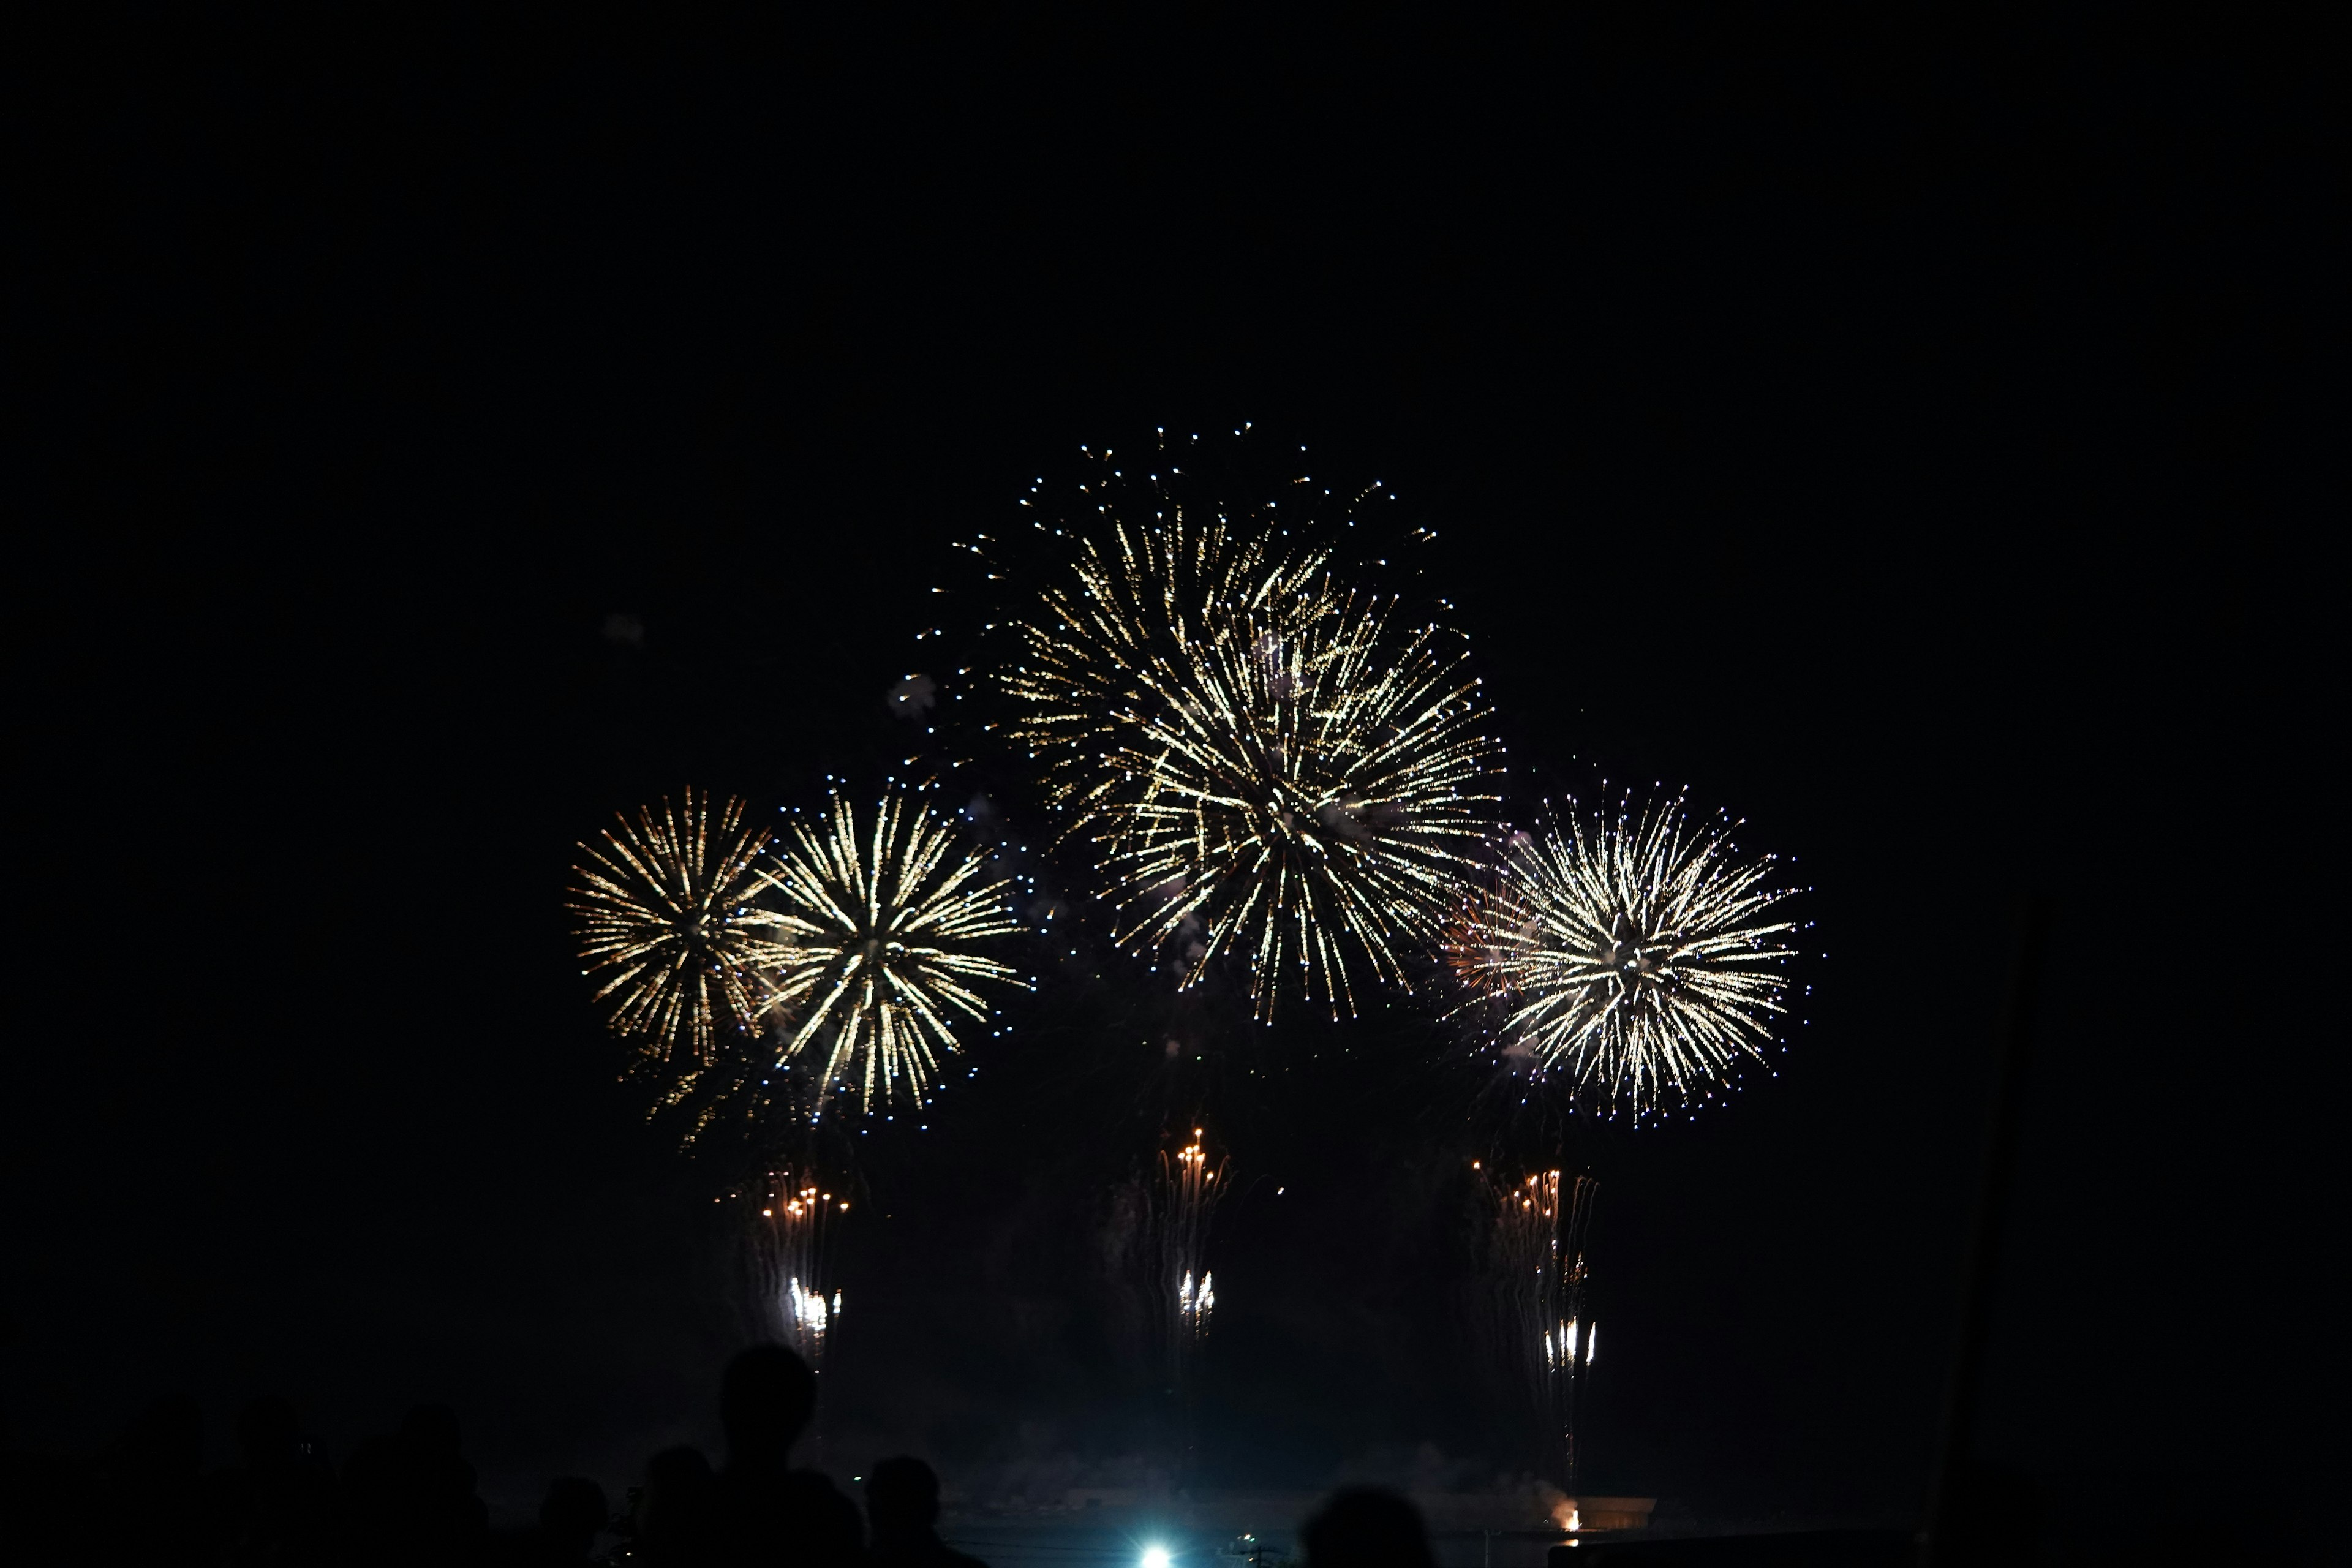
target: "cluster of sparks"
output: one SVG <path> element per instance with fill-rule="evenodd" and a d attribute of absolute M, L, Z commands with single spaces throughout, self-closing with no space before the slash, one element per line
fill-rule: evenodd
<path fill-rule="evenodd" d="M 1177 1305 L 1180 1336 L 1195 1342 L 1206 1338 L 1215 1304 L 1215 1297 L 1213 1276 L 1204 1270 L 1196 1288 L 1192 1275 L 1189 1271 L 1182 1275 L 1178 1288 Z"/>
<path fill-rule="evenodd" d="M 1508 1049 L 1581 1093 L 1641 1110 L 1696 1100 L 1730 1078 L 1743 1058 L 1760 1060 L 1786 1008 L 1788 942 L 1797 927 L 1780 909 L 1792 890 L 1771 883 L 1773 858 L 1742 859 L 1731 844 L 1732 823 L 1693 827 L 1677 800 L 1637 813 L 1626 806 L 1585 819 L 1570 814 L 1540 833 L 1514 835 L 1489 882 L 1465 900 L 1446 933 L 1447 958 L 1477 1005 L 1498 1016 Z"/>
<path fill-rule="evenodd" d="M 823 1190 L 818 1183 L 787 1171 L 773 1174 L 752 1232 L 753 1298 L 760 1304 L 767 1332 L 795 1349 L 813 1368 L 822 1368 L 829 1338 L 843 1311 L 843 1294 L 838 1289 L 825 1293 L 826 1244 L 831 1225 L 849 1210 L 848 1201 Z"/>
<path fill-rule="evenodd" d="M 1222 1161 L 1213 1165 L 1203 1148 L 1202 1130 L 1195 1128 L 1192 1142 L 1177 1151 L 1172 1159 L 1163 1154 L 1161 1203 L 1159 1218 L 1161 1278 L 1173 1310 L 1171 1342 L 1171 1374 L 1181 1387 L 1192 1354 L 1208 1335 L 1216 1301 L 1213 1276 L 1206 1264 L 1206 1242 L 1214 1208 L 1223 1191 Z"/>
<path fill-rule="evenodd" d="M 1367 984 L 1412 990 L 1426 958 L 1438 957 L 1504 1059 L 1584 1103 L 1641 1115 L 1707 1099 L 1769 1046 L 1788 1012 L 1794 932 L 1774 858 L 1740 855 L 1727 819 L 1693 825 L 1680 798 L 1551 816 L 1534 831 L 1499 837 L 1501 749 L 1463 641 L 1337 571 L 1330 548 L 1276 525 L 1273 503 L 1242 515 L 1194 501 L 1176 466 L 1129 483 L 1105 457 L 1088 528 L 1055 529 L 1074 553 L 1010 625 L 1020 652 L 992 673 L 1012 710 L 1003 735 L 1028 754 L 1069 842 L 1087 845 L 1119 947 L 1163 961 L 1190 987 L 1222 965 L 1242 970 L 1258 1019 L 1296 1000 L 1353 1015 Z M 595 997 L 646 1068 L 667 1076 L 656 1110 L 700 1100 L 693 1140 L 726 1103 L 787 1100 L 801 1116 L 927 1100 L 964 1029 L 991 1016 L 990 988 L 1029 984 L 990 949 L 1019 931 L 1008 877 L 992 876 L 990 857 L 907 795 L 887 791 L 866 818 L 842 798 L 773 834 L 748 822 L 745 803 L 685 791 L 584 844 L 568 902 Z M 1502 1363 L 1545 1433 L 1542 1462 L 1574 1488 L 1576 1404 L 1596 1352 L 1583 1246 L 1596 1186 L 1554 1170 L 1511 1179 L 1481 1176 L 1489 1315 Z M 1170 1385 L 1183 1405 L 1217 1306 L 1206 1243 L 1226 1172 L 1192 1141 L 1160 1157 L 1159 1184 L 1131 1180 L 1119 1230 L 1144 1256 Z M 844 1303 L 827 1279 L 827 1230 L 850 1206 L 803 1172 L 771 1174 L 752 1229 L 752 1294 L 768 1331 L 821 1368 Z M 910 675 L 892 700 L 919 716 L 935 688 Z"/>
<path fill-rule="evenodd" d="M 1019 711 L 1009 735 L 1041 763 L 1048 796 L 1076 836 L 1091 840 L 1123 948 L 1170 954 L 1189 984 L 1225 952 L 1245 961 L 1256 1014 L 1268 1018 L 1286 990 L 1352 1014 L 1359 974 L 1409 990 L 1406 956 L 1431 948 L 1495 817 L 1497 746 L 1465 649 L 1433 625 L 1405 625 L 1396 602 L 1334 581 L 1326 550 L 1281 551 L 1267 529 L 1243 533 L 1220 514 L 1198 517 L 1155 490 L 1125 516 L 1107 500 L 1108 538 L 1080 540 L 1075 570 L 1018 626 L 1023 658 L 1002 679 Z"/>
<path fill-rule="evenodd" d="M 937 1079 L 940 1056 L 957 1050 L 957 1023 L 985 1021 L 990 1008 L 975 986 L 1019 980 L 1014 968 L 979 951 L 982 944 L 1019 930 L 1008 904 L 1009 879 L 986 880 L 987 858 L 940 820 L 901 797 L 887 795 L 863 835 L 852 806 L 837 799 L 818 824 L 797 823 L 760 875 L 779 898 L 787 945 L 774 976 L 775 1005 L 792 1023 L 781 1027 L 780 1060 L 822 1051 L 821 1084 L 844 1091 L 854 1082 L 862 1110 L 898 1090 L 919 1104 Z"/>
<path fill-rule="evenodd" d="M 1564 1186 L 1561 1172 L 1553 1169 L 1516 1182 L 1497 1177 L 1486 1181 L 1489 1213 L 1486 1268 L 1506 1369 L 1532 1405 L 1544 1434 L 1545 1461 L 1574 1482 L 1577 1397 L 1594 1356 L 1596 1328 L 1590 1314 L 1585 1243 L 1598 1184 L 1580 1175 Z"/>
<path fill-rule="evenodd" d="M 673 1069 L 657 1108 L 678 1104 L 698 1087 L 718 1082 L 720 1097 L 704 1106 L 698 1132 L 727 1096 L 767 1082 L 767 1075 L 807 1065 L 808 1112 L 853 1096 L 862 1111 L 899 1098 L 919 1105 L 936 1083 L 942 1057 L 958 1049 L 958 1028 L 990 1016 L 980 986 L 1020 983 L 1016 970 L 981 949 L 1019 929 L 1007 902 L 1008 879 L 987 877 L 987 857 L 910 798 L 886 793 L 867 822 L 839 798 L 814 822 L 795 821 L 782 837 L 745 826 L 741 801 L 718 806 L 689 790 L 683 809 L 646 808 L 584 851 L 571 900 L 584 959 L 615 1031 L 635 1041 L 643 1058 Z"/>
<path fill-rule="evenodd" d="M 1560 1173 L 1554 1171 L 1527 1177 L 1522 1184 L 1498 1180 L 1491 1184 L 1488 1194 L 1492 1207 L 1486 1258 L 1498 1330 L 1496 1339 L 1516 1384 L 1527 1390 L 1542 1389 L 1553 1363 L 1551 1321 L 1548 1300 L 1557 1281 L 1556 1256 Z"/>
<path fill-rule="evenodd" d="M 731 797 L 719 804 L 689 788 L 677 808 L 667 799 L 604 832 L 601 846 L 585 846 L 567 907 L 574 917 L 582 956 L 615 1031 L 637 1042 L 643 1058 L 675 1069 L 665 1102 L 675 1103 L 737 1038 L 758 1030 L 772 1006 L 772 975 L 786 952 L 781 917 L 752 903 L 769 834 L 745 823 L 745 803 Z"/>
<path fill-rule="evenodd" d="M 1102 453 L 1103 476 L 1081 489 L 1094 517 L 1065 531 L 1071 553 L 1011 626 L 1020 651 L 993 673 L 1012 706 L 1003 736 L 1028 752 L 1070 841 L 1088 846 L 1119 947 L 1160 958 L 1191 986 L 1223 962 L 1244 972 L 1260 1020 L 1290 997 L 1352 1015 L 1366 984 L 1412 990 L 1429 955 L 1442 956 L 1504 1057 L 1584 1100 L 1641 1114 L 1707 1098 L 1769 1045 L 1786 1014 L 1791 934 L 1771 858 L 1742 858 L 1725 822 L 1693 826 L 1680 801 L 1565 816 L 1497 843 L 1501 750 L 1464 643 L 1335 569 L 1333 551 L 1266 505 L 1230 512 L 1169 460 L 1143 481 L 1127 480 Z M 584 961 L 613 1026 L 668 1077 L 663 1106 L 714 1085 L 720 1099 L 791 1077 L 800 1110 L 925 1101 L 963 1028 L 990 1016 L 986 989 L 1022 979 L 988 948 L 1018 930 L 1004 878 L 991 878 L 986 856 L 907 797 L 887 792 L 866 820 L 844 800 L 773 835 L 747 822 L 743 802 L 688 793 L 622 820 L 584 851 L 570 901 Z M 1206 1273 L 1179 1295 L 1212 1301 Z"/>
<path fill-rule="evenodd" d="M 1166 1320 L 1167 1377 L 1176 1400 L 1181 1450 L 1188 1467 L 1197 1456 L 1197 1368 L 1212 1326 L 1217 1300 L 1213 1273 L 1208 1268 L 1207 1246 L 1213 1213 L 1227 1187 L 1223 1162 L 1212 1162 L 1204 1150 L 1202 1129 L 1194 1128 L 1192 1142 L 1176 1151 L 1172 1158 L 1162 1152 L 1157 1224 L 1160 1284 L 1171 1311 Z"/>

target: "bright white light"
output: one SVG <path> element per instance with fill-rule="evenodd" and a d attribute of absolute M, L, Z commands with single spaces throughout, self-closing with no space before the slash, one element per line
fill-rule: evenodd
<path fill-rule="evenodd" d="M 1171 1568 L 1171 1553 L 1163 1546 L 1152 1545 L 1145 1549 L 1141 1557 L 1140 1568 Z"/>

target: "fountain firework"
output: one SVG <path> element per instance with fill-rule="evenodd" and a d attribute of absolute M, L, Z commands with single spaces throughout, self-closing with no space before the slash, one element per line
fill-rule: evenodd
<path fill-rule="evenodd" d="M 1195 1128 L 1192 1142 L 1171 1156 L 1161 1155 L 1161 1189 L 1157 1228 L 1160 1281 L 1169 1307 L 1169 1366 L 1171 1386 L 1189 1400 L 1192 1363 L 1208 1335 L 1215 1304 L 1213 1279 L 1206 1259 L 1206 1242 L 1213 1209 L 1223 1190 L 1223 1163 L 1210 1163 L 1202 1146 L 1202 1129 Z"/>
<path fill-rule="evenodd" d="M 1491 1203 L 1486 1251 L 1490 1310 L 1507 1379 L 1531 1405 L 1543 1435 L 1539 1466 L 1559 1475 L 1564 1489 L 1574 1495 L 1578 1459 L 1575 1429 L 1579 1399 L 1593 1359 L 1595 1328 L 1591 1309 L 1586 1242 L 1598 1183 L 1580 1175 L 1564 1186 L 1561 1172 L 1553 1170 L 1516 1181 L 1490 1177 L 1485 1189 Z"/>
<path fill-rule="evenodd" d="M 826 1191 L 810 1173 L 786 1169 L 772 1173 L 752 1225 L 751 1242 L 751 1284 L 756 1310 L 765 1334 L 795 1349 L 813 1369 L 822 1372 L 826 1350 L 844 1307 L 840 1289 L 827 1290 L 830 1234 L 850 1209 L 847 1197 Z"/>
<path fill-rule="evenodd" d="M 1193 1418 L 1200 1357 L 1217 1312 L 1217 1287 L 1206 1251 L 1213 1210 L 1229 1182 L 1226 1165 L 1206 1154 L 1203 1130 L 1195 1128 L 1188 1142 L 1160 1154 L 1157 1179 L 1140 1171 L 1131 1174 L 1111 1192 L 1105 1258 L 1127 1300 L 1133 1289 L 1142 1307 L 1138 1344 L 1152 1384 L 1171 1402 L 1181 1466 L 1190 1467 L 1193 1447 Z"/>

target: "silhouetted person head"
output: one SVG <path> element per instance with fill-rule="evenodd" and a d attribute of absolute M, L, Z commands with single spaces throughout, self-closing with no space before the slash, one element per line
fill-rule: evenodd
<path fill-rule="evenodd" d="M 1419 1513 L 1406 1499 L 1386 1489 L 1346 1489 L 1334 1495 L 1301 1531 L 1308 1568 L 1434 1568 L 1433 1556 Z"/>
<path fill-rule="evenodd" d="M 558 1479 L 550 1485 L 539 1512 L 540 1540 L 543 1561 L 567 1563 L 585 1562 L 595 1536 L 604 1529 L 609 1515 L 604 1492 L 594 1480 L 575 1477 Z"/>
<path fill-rule="evenodd" d="M 281 1397 L 265 1397 L 250 1403 L 239 1415 L 235 1431 L 247 1467 L 257 1469 L 278 1468 L 291 1464 L 299 1450 L 300 1439 L 299 1418 L 291 1404 Z"/>
<path fill-rule="evenodd" d="M 941 1510 L 939 1478 L 926 1462 L 909 1456 L 881 1460 L 869 1473 L 865 1484 L 871 1538 L 868 1561 L 872 1568 L 985 1568 L 977 1560 L 954 1551 L 940 1540 L 935 1528 Z"/>
<path fill-rule="evenodd" d="M 885 1459 L 873 1468 L 865 1483 L 868 1525 L 877 1546 L 886 1539 L 919 1537 L 934 1529 L 940 1513 L 940 1481 L 927 1462 L 910 1456 Z"/>
<path fill-rule="evenodd" d="M 731 1467 L 750 1463 L 782 1463 L 812 1418 L 816 1393 L 814 1374 L 796 1353 L 780 1345 L 761 1345 L 741 1352 L 727 1367 L 722 1384 L 721 1415 L 730 1448 L 729 1462 Z"/>

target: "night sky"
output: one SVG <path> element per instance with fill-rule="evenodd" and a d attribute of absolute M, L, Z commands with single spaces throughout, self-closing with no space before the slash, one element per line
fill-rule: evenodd
<path fill-rule="evenodd" d="M 2327 815 L 2303 783 L 2298 611 L 2312 583 L 2279 453 L 2316 426 L 2290 387 L 2306 340 L 2278 267 L 2309 220 L 2275 153 L 2298 133 L 2292 101 L 2222 92 L 2219 68 L 2085 23 L 1992 38 L 1666 22 L 1635 32 L 1531 11 L 1438 36 L 1372 22 L 1322 38 L 1174 22 L 1111 34 L 912 18 L 866 37 L 667 51 L 616 37 L 509 49 L 415 36 L 196 68 L 165 41 L 89 59 L 10 96 L 31 194 L 13 220 L 16 773 L 4 1408 L 16 1447 L 94 1447 L 159 1391 L 203 1400 L 216 1462 L 245 1399 L 282 1391 L 334 1454 L 427 1397 L 455 1404 L 494 1509 L 527 1508 L 548 1476 L 584 1468 L 616 1488 L 662 1443 L 712 1440 L 714 1377 L 740 1332 L 717 1262 L 724 1162 L 679 1156 L 587 1004 L 561 903 L 575 839 L 685 783 L 810 806 L 831 773 L 869 789 L 908 749 L 885 694 L 923 662 L 954 540 L 1008 526 L 1032 479 L 1075 479 L 1080 446 L 1250 423 L 1335 480 L 1383 479 L 1442 541 L 1421 555 L 1504 716 L 1517 800 L 1654 780 L 1748 818 L 1747 842 L 1799 858 L 1815 1005 L 1779 1068 L 1693 1121 L 1573 1134 L 1603 1186 L 1592 1247 L 1608 1342 L 1586 1427 L 1591 1489 L 1656 1495 L 1694 1519 L 1903 1519 L 1922 1489 L 1953 1338 L 2012 910 L 2033 889 L 2057 900 L 1982 1453 L 2083 1497 L 2300 1472 L 2329 1230 L 2312 1219 L 2323 1099 L 2279 894 Z M 1461 1168 L 1484 1144 L 1424 1013 L 1253 1032 L 1209 1007 L 1194 1032 L 1217 1070 L 1186 1078 L 1138 1043 L 1153 979 L 1106 957 L 926 1119 L 866 1140 L 865 1215 L 840 1256 L 850 1313 L 826 1390 L 825 1463 L 912 1447 L 977 1484 L 1125 1473 L 1147 1430 L 1092 1268 L 1101 1191 L 1219 1082 L 1211 1114 L 1245 1187 L 1219 1217 L 1204 1468 L 1217 1483 L 1320 1487 L 1349 1474 L 1482 1484 L 1510 1465 L 1459 1331 Z"/>

